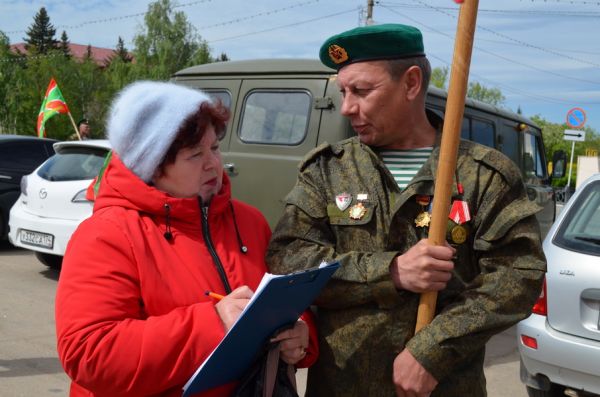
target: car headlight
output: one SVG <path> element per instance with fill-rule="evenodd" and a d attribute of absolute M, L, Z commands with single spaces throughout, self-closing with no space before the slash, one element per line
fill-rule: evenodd
<path fill-rule="evenodd" d="M 79 203 L 86 202 L 91 203 L 91 201 L 87 200 L 86 197 L 86 193 L 87 189 L 84 189 L 80 191 L 70 200 L 75 203 Z"/>

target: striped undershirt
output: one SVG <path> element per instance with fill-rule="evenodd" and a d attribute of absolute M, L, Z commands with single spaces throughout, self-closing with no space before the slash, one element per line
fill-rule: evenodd
<path fill-rule="evenodd" d="M 391 173 L 395 180 L 401 190 L 405 189 L 409 183 L 413 178 L 432 153 L 433 147 L 425 147 L 427 148 L 422 148 L 406 150 L 396 150 L 390 149 L 380 150 L 378 153 L 384 163 Z"/>

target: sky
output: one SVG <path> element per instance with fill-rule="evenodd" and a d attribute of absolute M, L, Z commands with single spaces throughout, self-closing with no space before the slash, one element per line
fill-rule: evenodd
<path fill-rule="evenodd" d="M 498 88 L 506 98 L 503 107 L 515 111 L 519 108 L 527 118 L 538 114 L 550 122 L 564 123 L 570 109 L 579 108 L 585 112 L 585 124 L 600 132 L 600 0 L 480 0 L 469 81 L 476 81 L 489 88 Z M 225 52 L 231 60 L 266 58 L 317 58 L 320 45 L 330 36 L 366 23 L 367 0 L 212 0 L 189 1 L 179 0 L 173 10 L 184 12 L 201 37 L 208 42 L 214 56 Z M 57 32 L 57 39 L 64 29 L 72 43 L 114 48 L 120 35 L 128 49 L 133 49 L 133 37 L 142 30 L 144 15 L 151 1 L 84 0 L 72 1 L 0 0 L 0 29 L 9 37 L 11 44 L 22 42 L 39 8 L 45 7 Z M 433 67 L 450 67 L 453 53 L 459 6 L 452 0 L 391 0 L 374 2 L 373 23 L 401 23 L 415 26 L 423 32 L 425 50 Z"/>

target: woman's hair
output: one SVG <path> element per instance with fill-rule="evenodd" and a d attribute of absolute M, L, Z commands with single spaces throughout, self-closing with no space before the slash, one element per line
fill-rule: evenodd
<path fill-rule="evenodd" d="M 226 130 L 226 124 L 230 116 L 230 112 L 228 108 L 224 106 L 219 99 L 215 102 L 203 102 L 195 113 L 191 115 L 183 122 L 181 127 L 178 131 L 174 140 L 157 169 L 160 174 L 162 174 L 166 166 L 175 162 L 177 154 L 181 149 L 193 147 L 200 142 L 209 124 L 213 126 L 218 139 L 220 140 L 224 137 Z"/>

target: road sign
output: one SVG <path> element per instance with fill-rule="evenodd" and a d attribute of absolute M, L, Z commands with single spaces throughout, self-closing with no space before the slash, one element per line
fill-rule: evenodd
<path fill-rule="evenodd" d="M 583 128 L 586 121 L 586 112 L 582 109 L 577 107 L 570 109 L 567 113 L 566 119 L 566 123 L 569 127 L 574 128 Z"/>
<path fill-rule="evenodd" d="M 565 131 L 564 129 L 563 139 L 565 140 L 574 141 L 578 141 L 582 142 L 585 141 L 585 131 L 581 130 L 574 130 L 566 129 Z"/>

